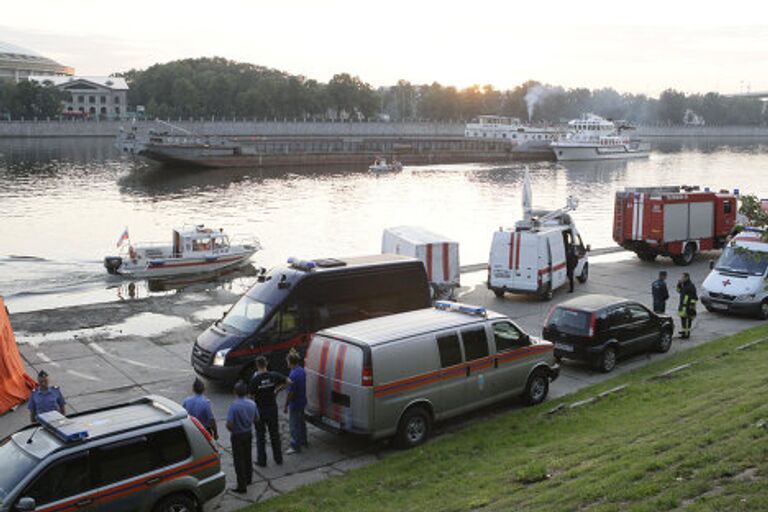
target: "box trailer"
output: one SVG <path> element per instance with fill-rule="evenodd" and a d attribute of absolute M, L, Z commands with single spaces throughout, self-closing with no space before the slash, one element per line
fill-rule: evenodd
<path fill-rule="evenodd" d="M 671 257 L 677 265 L 689 265 L 698 252 L 722 248 L 736 224 L 737 200 L 735 195 L 725 192 L 718 193 L 687 187 L 653 187 L 649 188 L 627 188 L 616 193 L 614 213 L 613 239 L 622 247 L 636 253 L 641 260 L 652 261 L 659 255 Z"/>
<path fill-rule="evenodd" d="M 398 254 L 413 257 L 423 262 L 426 268 L 427 276 L 436 298 L 447 298 L 452 296 L 455 289 L 460 287 L 459 244 L 451 239 L 418 226 L 399 226 L 384 229 L 382 240 L 382 254 Z"/>

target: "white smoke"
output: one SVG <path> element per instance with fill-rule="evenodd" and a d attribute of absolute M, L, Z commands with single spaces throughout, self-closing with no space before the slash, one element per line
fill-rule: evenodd
<path fill-rule="evenodd" d="M 527 106 L 528 121 L 531 122 L 535 106 L 542 100 L 549 96 L 563 92 L 562 87 L 552 87 L 544 86 L 537 84 L 528 89 L 524 98 Z"/>

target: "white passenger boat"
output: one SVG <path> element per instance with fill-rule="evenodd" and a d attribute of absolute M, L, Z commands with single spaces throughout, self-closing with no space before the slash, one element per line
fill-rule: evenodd
<path fill-rule="evenodd" d="M 548 147 L 550 143 L 566 133 L 562 127 L 533 124 L 524 124 L 518 118 L 493 115 L 481 115 L 465 125 L 465 137 L 469 138 L 507 140 L 512 146 L 518 146 L 533 150 L 543 147 Z"/>
<path fill-rule="evenodd" d="M 650 144 L 632 140 L 621 134 L 621 130 L 630 129 L 625 125 L 616 123 L 593 114 L 587 114 L 578 119 L 568 122 L 570 130 L 567 135 L 551 143 L 551 147 L 557 159 L 562 161 L 643 158 L 650 156 Z"/>
<path fill-rule="evenodd" d="M 127 227 L 116 244 L 120 250 L 119 256 L 106 256 L 103 264 L 110 274 L 116 274 L 128 277 L 160 277 L 187 274 L 215 272 L 245 264 L 253 254 L 262 249 L 259 241 L 255 239 L 232 245 L 229 235 L 221 229 L 213 229 L 199 225 L 172 230 L 172 244 L 140 244 L 134 245 L 130 242 Z"/>
<path fill-rule="evenodd" d="M 369 171 L 374 172 L 397 172 L 402 171 L 403 167 L 399 161 L 395 160 L 391 162 L 387 162 L 386 158 L 377 158 L 373 164 L 369 166 Z"/>

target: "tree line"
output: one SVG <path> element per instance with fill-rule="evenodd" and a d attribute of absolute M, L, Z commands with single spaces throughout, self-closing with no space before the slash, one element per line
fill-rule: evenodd
<path fill-rule="evenodd" d="M 366 119 L 467 121 L 481 114 L 496 114 L 516 117 L 525 121 L 553 123 L 566 121 L 590 112 L 612 119 L 621 119 L 636 123 L 681 124 L 685 120 L 713 125 L 759 125 L 768 123 L 768 116 L 760 99 L 728 97 L 717 93 L 688 94 L 672 89 L 664 90 L 657 99 L 641 94 L 620 93 L 613 89 L 566 88 L 529 81 L 508 90 L 498 90 L 490 85 L 476 85 L 461 89 L 436 83 L 418 85 L 402 79 L 393 86 L 374 88 L 359 77 L 346 73 L 336 74 L 326 83 L 271 68 L 214 57 L 180 60 L 116 74 L 125 78 L 130 86 L 128 97 L 130 109 L 142 106 L 147 118 L 228 117 L 271 119 Z M 0 118 L 54 117 L 61 113 L 58 104 L 62 96 L 52 87 L 24 82 L 0 82 Z"/>

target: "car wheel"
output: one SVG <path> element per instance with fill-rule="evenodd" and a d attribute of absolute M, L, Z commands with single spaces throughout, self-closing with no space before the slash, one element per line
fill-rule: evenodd
<path fill-rule="evenodd" d="M 687 266 L 691 264 L 695 258 L 696 250 L 695 244 L 689 242 L 684 248 L 683 253 L 679 255 L 673 256 L 673 262 L 680 266 Z"/>
<path fill-rule="evenodd" d="M 587 263 L 585 263 L 584 267 L 581 274 L 577 277 L 578 281 L 581 283 L 586 283 L 588 279 L 588 276 L 589 268 Z"/>
<path fill-rule="evenodd" d="M 196 512 L 197 510 L 196 504 L 194 500 L 188 496 L 181 494 L 176 494 L 164 498 L 153 508 L 153 512 Z"/>
<path fill-rule="evenodd" d="M 502 298 L 504 295 L 505 294 L 503 289 L 495 288 L 493 290 L 494 295 L 498 298 Z"/>
<path fill-rule="evenodd" d="M 666 329 L 662 331 L 657 347 L 657 352 L 661 353 L 665 353 L 669 351 L 671 347 L 672 341 L 672 332 Z"/>
<path fill-rule="evenodd" d="M 536 372 L 528 380 L 523 397 L 526 403 L 530 405 L 535 405 L 544 401 L 548 395 L 549 379 L 542 372 Z"/>
<path fill-rule="evenodd" d="M 554 294 L 552 289 L 551 284 L 549 284 L 546 289 L 542 292 L 541 296 L 541 300 L 548 301 L 552 300 Z"/>
<path fill-rule="evenodd" d="M 397 435 L 399 447 L 407 449 L 415 447 L 425 442 L 429 436 L 431 419 L 427 410 L 421 406 L 414 406 L 406 411 L 400 422 Z"/>
<path fill-rule="evenodd" d="M 760 306 L 758 313 L 758 319 L 764 320 L 768 320 L 768 301 L 763 301 Z"/>
<path fill-rule="evenodd" d="M 617 361 L 617 357 L 616 350 L 612 347 L 607 347 L 603 352 L 599 358 L 597 367 L 601 371 L 605 373 L 609 373 L 615 368 Z"/>

